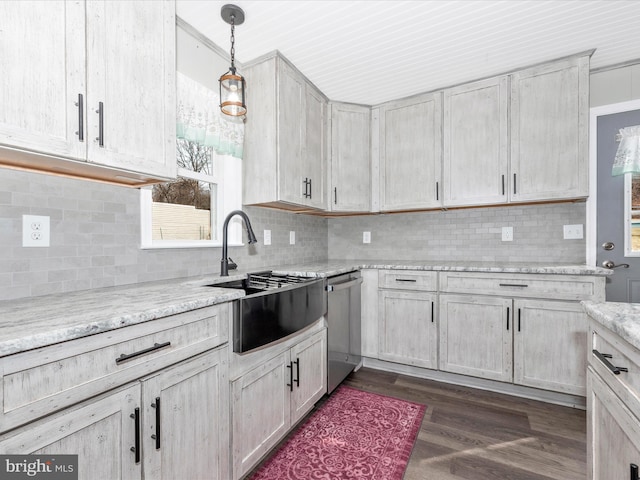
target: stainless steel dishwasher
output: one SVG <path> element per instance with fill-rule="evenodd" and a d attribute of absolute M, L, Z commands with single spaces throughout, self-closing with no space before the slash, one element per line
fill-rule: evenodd
<path fill-rule="evenodd" d="M 360 272 L 356 272 L 330 277 L 327 281 L 327 299 L 328 305 L 327 312 L 328 334 L 328 392 L 331 393 L 361 362 L 361 288 L 362 280 Z"/>

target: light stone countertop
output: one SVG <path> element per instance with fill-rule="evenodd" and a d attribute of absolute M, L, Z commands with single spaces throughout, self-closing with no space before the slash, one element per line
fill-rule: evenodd
<path fill-rule="evenodd" d="M 233 271 L 229 277 L 220 278 L 218 274 L 56 294 L 0 302 L 0 357 L 160 318 L 233 300 L 244 296 L 244 291 L 205 286 L 211 284 L 245 278 L 248 271 Z M 579 275 L 609 275 L 612 271 L 600 268 L 576 265 L 510 264 L 497 265 L 493 262 L 458 262 L 406 261 L 332 260 L 319 263 L 272 267 L 275 273 L 324 278 L 365 268 L 380 269 L 404 269 L 442 271 L 465 271 L 503 273 L 525 273 Z M 251 271 L 270 270 L 264 268 Z"/>
<path fill-rule="evenodd" d="M 588 301 L 581 302 L 588 315 L 608 329 L 636 348 L 640 350 L 640 304 L 611 302 L 597 303 Z"/>

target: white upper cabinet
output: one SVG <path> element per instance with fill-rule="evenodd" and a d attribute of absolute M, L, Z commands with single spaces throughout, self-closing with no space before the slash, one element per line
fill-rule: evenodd
<path fill-rule="evenodd" d="M 79 141 L 78 132 L 84 115 L 76 104 L 80 95 L 85 95 L 85 45 L 84 2 L 54 1 L 0 1 L 0 16 L 2 23 L 0 30 L 0 70 L 2 74 L 0 93 L 0 145 L 84 160 L 86 154 L 86 144 Z"/>
<path fill-rule="evenodd" d="M 589 103 L 589 56 L 585 55 L 517 72 L 511 76 L 511 150 L 510 200 L 516 202 L 583 197 L 588 196 L 588 125 Z"/>
<path fill-rule="evenodd" d="M 162 177 L 174 177 L 176 172 L 175 151 L 175 5 L 173 1 L 151 2 L 142 0 L 126 1 L 87 1 L 87 140 L 89 161 L 121 169 L 153 174 Z M 99 111 L 102 107 L 102 121 Z"/>
<path fill-rule="evenodd" d="M 281 56 L 276 54 L 248 66 L 244 71 L 247 81 L 247 103 L 248 109 L 245 134 L 244 177 L 244 204 L 273 204 L 293 210 L 320 209 L 325 208 L 326 134 L 326 98 Z"/>
<path fill-rule="evenodd" d="M 139 185 L 175 176 L 175 1 L 66 1 L 45 2 L 0 2 L 0 18 L 4 19 L 0 39 L 0 67 L 3 71 L 0 92 L 0 149 L 5 153 L 0 164 Z"/>
<path fill-rule="evenodd" d="M 506 203 L 508 198 L 508 106 L 508 76 L 502 76 L 450 89 L 444 91 L 444 117 L 443 182 L 443 206 L 459 206 Z"/>
<path fill-rule="evenodd" d="M 380 203 L 382 211 L 429 208 L 441 206 L 440 185 L 442 154 L 442 94 L 438 92 L 385 104 L 380 110 Z"/>
<path fill-rule="evenodd" d="M 371 206 L 370 128 L 371 122 L 371 109 L 365 106 L 337 103 L 331 103 L 331 187 L 329 193 L 329 211 L 348 211 L 365 212 L 370 211 Z"/>

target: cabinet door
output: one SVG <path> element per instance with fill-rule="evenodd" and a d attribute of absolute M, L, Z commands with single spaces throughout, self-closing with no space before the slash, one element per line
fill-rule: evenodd
<path fill-rule="evenodd" d="M 590 367 L 587 374 L 588 382 L 587 412 L 588 418 L 588 480 L 606 480 L 635 478 L 630 475 L 630 464 L 640 465 L 640 421 L 626 408 L 622 402 Z"/>
<path fill-rule="evenodd" d="M 444 91 L 444 112 L 443 191 L 443 200 L 444 206 L 478 205 L 507 202 L 508 160 L 507 110 L 508 106 L 508 77 L 503 76 Z"/>
<path fill-rule="evenodd" d="M 370 155 L 370 108 L 357 105 L 339 104 L 331 104 L 331 172 L 330 211 L 369 211 L 371 207 L 371 178 Z"/>
<path fill-rule="evenodd" d="M 127 388 L 117 391 L 107 396 L 85 402 L 79 406 L 73 407 L 0 437 L 0 451 L 4 454 L 32 454 L 45 455 L 78 454 L 78 479 L 83 480 L 133 480 L 140 479 L 142 475 L 141 463 L 135 463 L 135 454 L 131 449 L 135 444 L 135 421 L 132 417 L 136 408 L 140 408 L 140 387 L 137 383 Z"/>
<path fill-rule="evenodd" d="M 304 113 L 305 87 L 304 79 L 294 71 L 283 61 L 279 61 L 278 80 L 279 105 L 278 114 L 278 200 L 299 204 L 304 203 L 305 179 L 302 168 L 303 156 L 303 147 L 306 117 Z"/>
<path fill-rule="evenodd" d="M 305 136 L 304 140 L 303 177 L 308 178 L 309 184 L 306 197 L 304 197 L 304 203 L 312 207 L 321 209 L 325 208 L 326 146 L 326 102 L 320 93 L 307 83 L 305 91 Z"/>
<path fill-rule="evenodd" d="M 379 359 L 434 369 L 438 367 L 437 353 L 438 337 L 435 310 L 436 295 L 432 293 L 388 290 L 380 290 L 379 323 Z"/>
<path fill-rule="evenodd" d="M 588 196 L 588 171 L 589 57 L 578 58 L 526 70 L 513 74 L 511 82 L 511 179 L 510 193 L 512 202 L 582 197 Z"/>
<path fill-rule="evenodd" d="M 436 207 L 441 205 L 440 189 L 442 129 L 442 101 L 441 92 L 387 104 L 381 109 L 380 122 L 381 133 L 380 137 L 381 203 L 381 210 L 398 210 Z"/>
<path fill-rule="evenodd" d="M 84 3 L 60 1 L 2 1 L 0 5 L 0 17 L 2 21 L 0 32 L 0 70 L 2 74 L 2 88 L 0 94 L 0 146 L 7 146 L 78 159 L 86 158 L 86 142 L 81 142 L 77 134 L 80 122 L 84 122 L 84 113 L 76 104 L 79 95 L 85 95 L 85 46 Z"/>
<path fill-rule="evenodd" d="M 291 423 L 294 424 L 313 408 L 314 404 L 327 392 L 327 331 L 323 330 L 291 348 L 292 371 L 294 380 L 292 388 L 291 417 Z"/>
<path fill-rule="evenodd" d="M 232 383 L 232 396 L 233 478 L 239 479 L 262 458 L 286 433 L 290 425 L 290 389 L 287 385 L 290 379 L 290 371 L 287 367 L 290 357 L 288 351 L 259 366 Z"/>
<path fill-rule="evenodd" d="M 175 143 L 175 1 L 97 1 L 89 0 L 87 4 L 87 72 L 88 160 L 100 164 L 166 178 L 176 177 Z M 100 140 L 100 115 L 97 111 L 102 102 L 102 146 Z"/>
<path fill-rule="evenodd" d="M 495 380 L 511 382 L 512 378 L 512 300 L 507 298 L 469 295 L 440 295 L 440 352 L 439 365 L 441 370 Z"/>
<path fill-rule="evenodd" d="M 514 383 L 528 386 L 584 396 L 586 392 L 587 337 L 588 323 L 587 316 L 578 302 L 564 302 L 533 300 L 514 300 Z"/>
<path fill-rule="evenodd" d="M 224 479 L 229 477 L 228 462 L 229 440 L 228 423 L 228 404 L 229 392 L 226 361 L 228 349 L 222 348 L 183 362 L 143 381 L 144 428 L 143 435 L 145 477 L 169 480 L 180 478 L 199 479 Z"/>

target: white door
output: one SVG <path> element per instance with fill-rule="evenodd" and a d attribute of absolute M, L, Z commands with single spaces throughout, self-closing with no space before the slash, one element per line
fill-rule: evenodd
<path fill-rule="evenodd" d="M 606 301 L 632 302 L 636 303 L 640 302 L 640 224 L 633 223 L 640 220 L 640 214 L 634 214 L 633 209 L 640 209 L 640 195 L 636 195 L 634 208 L 633 190 L 640 191 L 640 178 L 633 179 L 631 175 L 611 177 L 613 161 L 618 147 L 617 135 L 620 129 L 629 126 L 640 125 L 640 101 L 636 101 L 592 109 L 591 122 L 592 151 L 591 156 L 596 158 L 597 166 L 592 165 L 592 173 L 597 179 L 597 189 L 595 213 L 596 232 L 594 237 L 595 245 L 590 245 L 596 265 L 614 269 L 613 275 L 607 278 L 606 289 Z M 629 207 L 625 212 L 625 201 Z"/>

